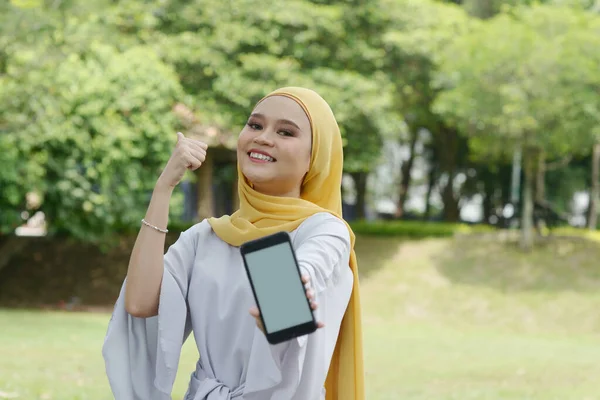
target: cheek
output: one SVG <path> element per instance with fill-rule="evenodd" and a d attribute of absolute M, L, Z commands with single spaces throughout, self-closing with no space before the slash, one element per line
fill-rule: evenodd
<path fill-rule="evenodd" d="M 310 167 L 310 163 L 311 155 L 310 148 L 303 146 L 304 148 L 300 150 L 295 153 L 296 155 L 301 154 L 303 156 L 298 158 L 299 162 L 298 163 L 300 169 L 302 169 L 302 174 L 307 173 Z"/>
<path fill-rule="evenodd" d="M 251 134 L 244 129 L 240 133 L 237 144 L 237 151 L 243 153 L 247 147 L 248 143 L 251 139 Z"/>

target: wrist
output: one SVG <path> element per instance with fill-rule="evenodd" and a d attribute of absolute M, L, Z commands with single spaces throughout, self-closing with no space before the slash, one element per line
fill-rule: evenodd
<path fill-rule="evenodd" d="M 154 188 L 154 192 L 158 194 L 171 195 L 174 189 L 175 188 L 167 183 L 165 183 L 160 180 L 158 180 Z"/>

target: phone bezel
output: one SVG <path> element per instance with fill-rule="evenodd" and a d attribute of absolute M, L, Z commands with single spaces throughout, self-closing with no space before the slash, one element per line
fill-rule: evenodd
<path fill-rule="evenodd" d="M 305 296 L 311 315 L 311 321 L 274 332 L 268 332 L 266 323 L 265 323 L 261 307 L 249 269 L 246 258 L 246 254 L 261 250 L 284 243 L 288 243 L 294 262 L 299 279 L 302 285 L 301 274 L 294 249 L 292 245 L 290 236 L 286 231 L 281 231 L 264 237 L 247 242 L 241 245 L 240 249 L 247 276 L 250 283 L 255 301 L 258 307 L 261 311 L 260 315 L 267 340 L 271 344 L 276 344 L 284 342 L 297 337 L 312 333 L 317 330 L 317 324 L 309 299 Z"/>

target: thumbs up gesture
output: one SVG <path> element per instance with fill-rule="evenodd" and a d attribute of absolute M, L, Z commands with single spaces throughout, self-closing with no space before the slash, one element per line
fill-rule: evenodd
<path fill-rule="evenodd" d="M 159 178 L 158 183 L 171 187 L 175 187 L 181 180 L 188 169 L 193 171 L 199 168 L 205 160 L 208 145 L 200 141 L 185 137 L 181 132 L 177 132 L 177 142 L 169 160 Z"/>

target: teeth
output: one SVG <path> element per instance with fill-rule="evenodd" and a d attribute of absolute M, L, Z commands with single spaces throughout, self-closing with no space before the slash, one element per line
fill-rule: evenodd
<path fill-rule="evenodd" d="M 253 158 L 268 161 L 270 161 L 271 162 L 275 160 L 271 157 L 259 153 L 251 152 L 250 155 L 251 158 Z"/>

